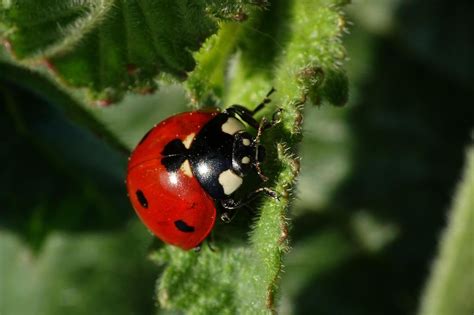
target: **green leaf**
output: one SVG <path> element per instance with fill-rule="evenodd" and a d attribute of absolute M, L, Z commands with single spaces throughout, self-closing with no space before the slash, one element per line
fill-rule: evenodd
<path fill-rule="evenodd" d="M 260 8 L 264 9 L 268 8 L 269 4 L 269 0 L 260 0 L 256 1 L 252 0 L 207 0 L 208 6 L 207 11 L 213 15 L 222 19 L 231 20 L 242 21 L 248 18 L 248 13 L 255 9 L 255 4 Z"/>
<path fill-rule="evenodd" d="M 30 71 L 24 67 L 0 60 L 0 80 L 7 82 L 11 82 L 24 88 L 55 107 L 65 114 L 67 118 L 84 127 L 105 141 L 112 147 L 117 150 L 123 152 L 128 152 L 128 149 L 99 121 L 89 112 L 85 108 L 84 100 L 74 94 L 69 90 L 63 88 L 45 76 L 40 73 Z"/>
<path fill-rule="evenodd" d="M 434 262 L 432 273 L 426 286 L 419 313 L 421 315 L 441 315 L 448 314 L 469 315 L 474 312 L 474 302 L 472 298 L 474 286 L 474 184 L 474 147 L 471 146 L 467 153 L 466 165 L 463 177 L 459 185 L 449 217 L 448 227 L 443 234 L 440 244 L 438 257 Z"/>
<path fill-rule="evenodd" d="M 0 37 L 17 61 L 35 69 L 45 66 L 68 86 L 87 88 L 95 99 L 100 99 L 104 105 L 120 99 L 128 89 L 146 93 L 156 88 L 155 77 L 160 73 L 166 73 L 180 79 L 186 78 L 188 72 L 194 69 L 195 63 L 191 52 L 198 50 L 202 42 L 217 30 L 217 23 L 212 14 L 226 19 L 243 15 L 252 6 L 249 1 L 229 1 L 222 3 L 215 1 L 162 0 L 158 1 L 143 0 L 127 1 L 123 0 L 83 1 L 15 1 L 3 1 L 0 5 Z"/>
<path fill-rule="evenodd" d="M 96 233 L 53 233 L 48 237 L 42 250 L 36 254 L 13 233 L 0 229 L 0 313 L 7 315 L 19 314 L 26 315 L 53 315 L 60 314 L 83 315 L 92 313 L 105 315 L 136 314 L 152 314 L 154 307 L 151 295 L 153 288 L 153 278 L 156 271 L 152 264 L 144 259 L 150 237 L 137 221 L 121 231 Z"/>
<path fill-rule="evenodd" d="M 259 211 L 257 218 L 253 218 L 248 245 L 245 239 L 250 219 L 243 209 L 232 228 L 218 223 L 215 229 L 216 252 L 204 247 L 200 253 L 186 252 L 168 246 L 153 253 L 153 259 L 167 266 L 158 284 L 158 299 L 162 308 L 184 310 L 189 314 L 217 313 L 222 314 L 264 314 L 276 312 L 279 281 L 283 267 L 283 258 L 289 248 L 288 237 L 289 224 L 288 213 L 299 168 L 296 146 L 301 140 L 302 108 L 308 98 L 316 104 L 323 102 L 341 106 L 347 98 L 347 81 L 342 66 L 346 55 L 340 39 L 345 27 L 340 1 L 274 1 L 267 10 L 256 12 L 244 23 L 224 23 L 217 34 L 208 39 L 201 50 L 195 56 L 197 63 L 196 70 L 191 73 L 187 83 L 193 101 L 201 105 L 227 105 L 238 103 L 251 107 L 257 105 L 273 86 L 277 90 L 264 114 L 269 114 L 277 108 L 282 108 L 281 123 L 264 136 L 268 156 L 264 171 L 270 177 L 269 186 L 280 194 L 279 201 L 266 197 L 251 206 Z"/>
<path fill-rule="evenodd" d="M 271 9 L 252 16 L 250 20 L 243 24 L 231 23 L 224 24 L 216 35 L 212 36 L 195 56 L 198 64 L 187 81 L 193 101 L 201 104 L 210 105 L 220 104 L 220 99 L 246 104 L 258 104 L 269 89 L 271 83 L 276 86 L 281 95 L 285 95 L 284 91 L 296 91 L 300 85 L 316 105 L 323 100 L 334 105 L 342 105 L 347 101 L 348 89 L 347 78 L 341 65 L 345 58 L 345 51 L 341 42 L 341 35 L 346 29 L 343 13 L 337 8 L 345 1 L 314 1 L 313 3 L 276 1 L 271 5 Z M 312 10 L 315 16 L 302 20 L 294 19 L 300 9 Z M 231 90 L 224 95 L 224 91 L 230 75 L 232 77 Z M 293 80 L 296 75 L 299 81 Z M 283 82 L 277 82 L 280 77 Z M 229 68 L 229 63 L 234 66 Z"/>

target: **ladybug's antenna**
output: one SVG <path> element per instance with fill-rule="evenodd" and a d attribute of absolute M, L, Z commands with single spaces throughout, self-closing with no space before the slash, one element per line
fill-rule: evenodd
<path fill-rule="evenodd" d="M 274 87 L 271 88 L 271 89 L 266 95 L 262 102 L 258 105 L 256 107 L 252 112 L 252 116 L 254 115 L 262 109 L 263 109 L 265 105 L 271 102 L 271 100 L 269 97 L 276 91 Z"/>

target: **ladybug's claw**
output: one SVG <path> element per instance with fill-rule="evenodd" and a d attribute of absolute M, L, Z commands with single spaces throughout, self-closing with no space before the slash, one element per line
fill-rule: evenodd
<path fill-rule="evenodd" d="M 281 122 L 282 118 L 281 116 L 283 111 L 283 108 L 278 108 L 273 114 L 271 124 L 271 126 L 273 126 Z"/>
<path fill-rule="evenodd" d="M 259 163 L 257 159 L 257 162 L 255 164 L 255 168 L 259 177 L 260 177 L 263 182 L 269 181 L 268 180 L 269 178 L 263 174 L 260 166 L 260 161 Z"/>
<path fill-rule="evenodd" d="M 263 191 L 269 196 L 276 200 L 277 200 L 281 199 L 279 198 L 279 194 L 275 191 L 267 187 L 261 187 L 263 188 L 259 188 Z"/>
<path fill-rule="evenodd" d="M 224 212 L 223 214 L 222 212 L 220 219 L 221 217 L 221 220 L 225 223 L 230 223 L 232 220 L 235 214 L 233 215 L 232 215 L 228 212 Z"/>
<path fill-rule="evenodd" d="M 217 252 L 217 249 L 214 247 L 213 246 L 211 243 L 213 242 L 210 241 L 205 242 L 207 243 L 209 249 L 213 252 Z"/>

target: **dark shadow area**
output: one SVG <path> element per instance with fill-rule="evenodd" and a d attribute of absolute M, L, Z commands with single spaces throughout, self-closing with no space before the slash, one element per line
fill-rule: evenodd
<path fill-rule="evenodd" d="M 397 13 L 399 27 L 395 35 L 407 52 L 413 55 L 444 77 L 472 90 L 474 79 L 474 60 L 473 56 L 474 50 L 474 19 L 472 18 L 474 10 L 474 2 L 469 0 L 459 0 L 455 2 L 443 0 L 433 0 L 428 2 L 424 1 L 401 1 Z"/>
<path fill-rule="evenodd" d="M 3 139 L 0 154 L 2 165 L 0 189 L 0 226 L 18 232 L 34 249 L 38 249 L 46 236 L 51 230 L 68 231 L 86 231 L 121 228 L 133 215 L 126 197 L 123 181 L 126 159 L 124 155 L 105 145 L 97 136 L 75 124 L 58 108 L 28 90 L 8 82 L 0 81 L 0 130 Z"/>
<path fill-rule="evenodd" d="M 349 113 L 349 123 L 354 140 L 353 169 L 333 197 L 331 205 L 349 217 L 355 212 L 362 209 L 383 221 L 393 222 L 400 232 L 394 242 L 376 254 L 362 253 L 330 271 L 314 278 L 299 294 L 295 302 L 295 314 L 414 314 L 418 303 L 420 292 L 436 250 L 441 229 L 445 226 L 446 212 L 451 204 L 453 191 L 462 171 L 466 146 L 470 140 L 470 133 L 474 125 L 474 91 L 467 89 L 411 55 L 390 40 L 378 39 L 375 47 L 374 72 L 361 88 L 359 101 Z M 311 218 L 306 215 L 296 220 L 294 230 L 303 230 Z M 345 224 L 346 219 L 336 219 L 334 224 Z"/>

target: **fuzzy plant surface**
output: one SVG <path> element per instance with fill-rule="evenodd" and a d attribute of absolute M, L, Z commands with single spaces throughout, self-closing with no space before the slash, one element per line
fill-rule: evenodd
<path fill-rule="evenodd" d="M 45 72 L 60 92 L 59 101 L 65 112 L 97 134 L 105 134 L 104 139 L 119 149 L 122 145 L 81 106 L 93 99 L 102 105 L 117 101 L 129 90 L 148 94 L 155 89 L 159 75 L 184 80 L 194 108 L 212 106 L 223 107 L 237 103 L 253 109 L 273 87 L 276 91 L 271 102 L 257 118 L 270 117 L 277 109 L 281 109 L 280 123 L 263 136 L 263 141 L 267 149 L 267 162 L 263 170 L 270 180 L 265 184 L 278 192 L 279 199 L 261 198 L 251 205 L 251 211 L 242 211 L 231 225 L 216 223 L 212 248 L 204 246 L 198 254 L 162 244 L 149 256 L 165 269 L 157 283 L 157 299 L 161 308 L 184 311 L 188 314 L 272 314 L 278 311 L 279 280 L 284 269 L 283 260 L 290 247 L 288 236 L 291 226 L 288 218 L 300 165 L 297 148 L 302 139 L 303 108 L 305 104 L 343 106 L 348 99 L 348 82 L 343 66 L 346 56 L 341 38 L 346 30 L 346 23 L 342 9 L 348 0 L 244 1 L 188 1 L 182 0 L 138 1 L 49 1 L 40 4 L 36 1 L 3 1 L 0 5 L 0 37 L 5 47 L 2 58 L 3 79 L 12 80 L 19 67 Z"/>
<path fill-rule="evenodd" d="M 128 89 L 143 93 L 151 93 L 156 87 L 156 78 L 158 74 L 168 74 L 182 81 L 196 65 L 191 52 L 198 50 L 204 40 L 218 30 L 218 20 L 243 19 L 251 8 L 264 7 L 268 4 L 264 0 L 254 4 L 250 1 L 180 0 L 165 0 L 155 1 L 143 0 L 131 1 L 119 0 L 83 1 L 66 1 L 50 0 L 38 2 L 33 0 L 0 2 L 0 39 L 16 60 L 29 68 L 47 67 L 54 77 L 68 87 L 84 87 L 92 99 L 103 105 L 118 101 Z"/>
<path fill-rule="evenodd" d="M 217 34 L 208 39 L 196 54 L 197 68 L 188 76 L 187 87 L 196 106 L 209 105 L 225 107 L 235 103 L 255 106 L 262 100 L 271 87 L 277 89 L 264 113 L 268 118 L 278 108 L 282 108 L 281 121 L 265 138 L 268 155 L 265 171 L 270 178 L 270 185 L 280 196 L 278 200 L 263 197 L 260 201 L 252 205 L 258 214 L 247 221 L 252 227 L 242 229 L 237 233 L 230 231 L 228 226 L 217 225 L 213 250 L 205 246 L 199 253 L 187 252 L 171 247 L 165 247 L 153 253 L 151 258 L 167 267 L 157 284 L 158 300 L 162 308 L 184 310 L 189 314 L 206 314 L 210 313 L 229 314 L 271 314 L 277 311 L 279 281 L 283 268 L 283 258 L 290 246 L 288 239 L 289 229 L 288 212 L 291 205 L 296 178 L 299 172 L 299 161 L 296 148 L 302 137 L 302 109 L 308 99 L 315 104 L 328 103 L 342 106 L 347 99 L 347 80 L 341 65 L 345 58 L 345 52 L 340 38 L 346 27 L 341 9 L 342 3 L 337 1 L 277 1 L 268 10 L 257 12 L 244 23 L 224 23 Z"/>

